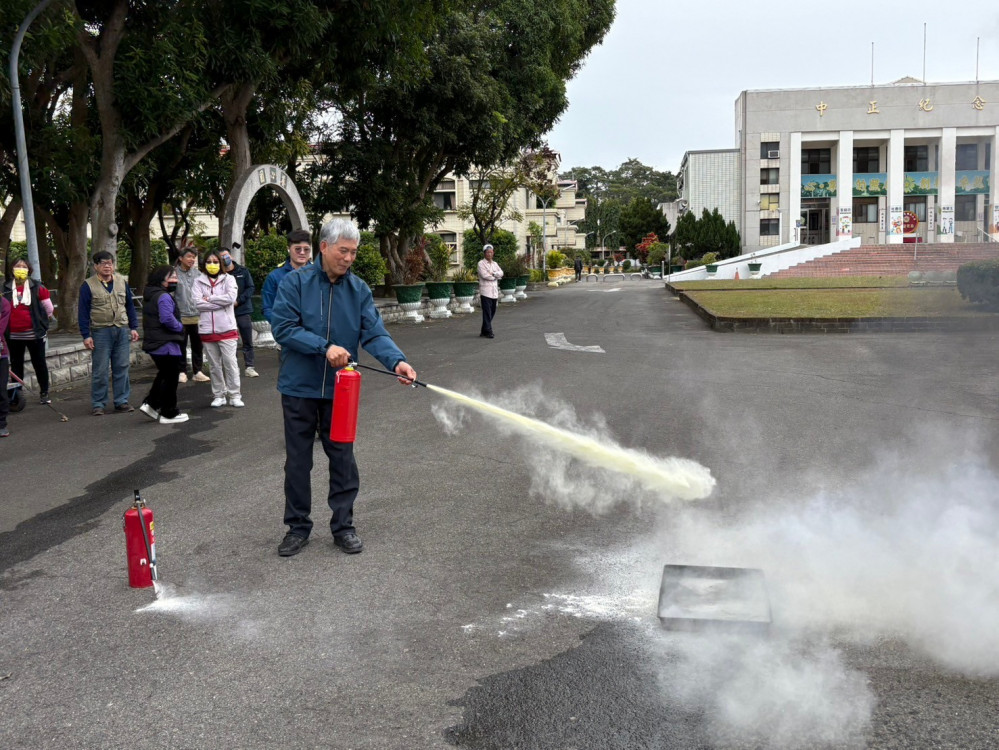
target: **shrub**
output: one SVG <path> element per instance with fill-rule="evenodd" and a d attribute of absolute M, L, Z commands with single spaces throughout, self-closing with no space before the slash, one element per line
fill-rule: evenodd
<path fill-rule="evenodd" d="M 543 271 L 540 269 L 530 269 L 530 281 L 533 283 L 537 283 L 542 282 L 546 280 Z"/>
<path fill-rule="evenodd" d="M 518 251 L 517 237 L 512 232 L 505 230 L 495 230 L 488 242 L 494 246 L 494 261 L 502 266 L 506 259 L 514 257 Z M 483 257 L 482 250 L 483 244 L 472 229 L 464 231 L 463 238 L 463 263 L 465 267 L 475 270 L 478 262 Z"/>
<path fill-rule="evenodd" d="M 701 260 L 701 264 L 704 265 L 713 264 L 717 263 L 718 258 L 718 254 L 715 252 L 707 252 L 702 256 Z"/>
<path fill-rule="evenodd" d="M 668 249 L 668 246 L 664 243 L 658 242 L 660 243 L 655 243 L 650 247 L 647 262 L 651 266 L 656 265 L 660 265 L 666 257 Z"/>
<path fill-rule="evenodd" d="M 624 271 L 628 271 L 631 267 L 632 263 L 630 259 L 626 259 L 625 261 L 624 259 L 622 266 Z"/>
<path fill-rule="evenodd" d="M 357 255 L 351 267 L 352 272 L 364 281 L 372 289 L 385 282 L 385 276 L 388 271 L 387 265 L 381 254 L 378 240 L 372 232 L 362 232 Z"/>
<path fill-rule="evenodd" d="M 437 234 L 430 233 L 424 235 L 426 242 L 426 251 L 430 261 L 429 267 L 426 271 L 427 280 L 440 282 L 447 281 L 450 262 L 450 250 L 442 238 Z"/>
<path fill-rule="evenodd" d="M 960 266 L 957 272 L 957 286 L 962 298 L 971 302 L 999 306 L 999 261 L 993 260 L 983 260 L 969 263 Z"/>
<path fill-rule="evenodd" d="M 562 253 L 556 250 L 552 250 L 547 253 L 546 258 L 546 264 L 547 268 L 555 269 L 564 267 L 567 263 L 567 257 Z"/>
<path fill-rule="evenodd" d="M 269 233 L 255 240 L 246 240 L 245 245 L 245 265 L 249 270 L 254 281 L 256 289 L 261 290 L 267 276 L 278 266 L 287 259 L 287 241 L 285 237 L 278 235 L 276 229 L 272 228 Z"/>

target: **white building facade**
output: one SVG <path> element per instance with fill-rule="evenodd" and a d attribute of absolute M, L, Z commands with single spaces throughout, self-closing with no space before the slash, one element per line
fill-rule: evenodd
<path fill-rule="evenodd" d="M 665 211 L 672 227 L 676 227 L 675 220 L 685 213 L 692 213 L 696 218 L 700 218 L 704 209 L 710 213 L 717 208 L 726 222 L 733 221 L 741 235 L 743 217 L 739 178 L 741 159 L 741 149 L 690 150 L 685 153 L 677 177 L 678 199 L 670 203 Z M 676 209 L 674 218 L 670 218 L 674 205 Z"/>
<path fill-rule="evenodd" d="M 909 78 L 888 85 L 856 87 L 743 91 L 735 102 L 736 138 L 739 154 L 740 231 L 746 251 L 792 242 L 816 244 L 860 236 L 866 245 L 911 242 L 979 242 L 999 233 L 999 205 L 996 182 L 999 130 L 999 82 L 927 84 Z"/>

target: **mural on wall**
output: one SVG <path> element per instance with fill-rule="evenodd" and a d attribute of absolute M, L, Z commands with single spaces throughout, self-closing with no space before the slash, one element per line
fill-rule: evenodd
<path fill-rule="evenodd" d="M 852 207 L 840 207 L 837 228 L 837 238 L 844 239 L 852 237 Z"/>
<path fill-rule="evenodd" d="M 836 188 L 836 174 L 811 174 L 811 175 L 801 175 L 801 198 L 815 198 L 834 197 L 837 195 Z"/>
<path fill-rule="evenodd" d="M 941 206 L 939 224 L 937 231 L 937 236 L 954 235 L 954 219 L 955 213 L 954 206 Z"/>
<path fill-rule="evenodd" d="M 854 175 L 853 190 L 853 197 L 882 197 L 887 195 L 887 173 L 858 173 Z"/>
<path fill-rule="evenodd" d="M 956 181 L 955 190 L 957 195 L 972 194 L 986 194 L 989 192 L 990 180 L 990 172 L 987 170 L 966 170 L 955 172 Z"/>
<path fill-rule="evenodd" d="M 903 191 L 905 195 L 936 195 L 938 192 L 938 172 L 906 172 L 904 175 L 904 184 Z"/>

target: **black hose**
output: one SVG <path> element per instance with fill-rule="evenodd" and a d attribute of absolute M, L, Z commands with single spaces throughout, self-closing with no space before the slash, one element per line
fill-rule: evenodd
<path fill-rule="evenodd" d="M 391 376 L 391 377 L 400 378 L 411 382 L 414 387 L 418 385 L 423 387 L 427 387 L 427 384 L 418 380 L 412 380 L 408 377 L 399 375 L 388 370 L 365 365 L 354 362 L 349 364 L 348 366 L 366 369 L 374 372 Z"/>

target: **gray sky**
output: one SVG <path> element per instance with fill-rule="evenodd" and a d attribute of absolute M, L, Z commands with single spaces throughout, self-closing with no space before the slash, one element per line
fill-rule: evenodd
<path fill-rule="evenodd" d="M 602 46 L 595 48 L 567 89 L 571 104 L 549 136 L 549 144 L 562 154 L 562 169 L 578 166 L 600 166 L 611 170 L 631 156 L 662 170 L 677 171 L 685 150 L 735 147 L 734 100 L 745 89 L 865 85 L 871 82 L 871 42 L 874 46 L 874 82 L 882 85 L 906 76 L 923 78 L 923 26 L 926 22 L 926 81 L 931 82 L 975 81 L 976 39 L 980 37 L 979 80 L 999 80 L 999 5 L 993 0 L 910 0 L 905 4 L 875 0 L 844 0 L 837 5 L 778 0 L 756 5 L 714 0 L 617 0 L 617 17 Z"/>

